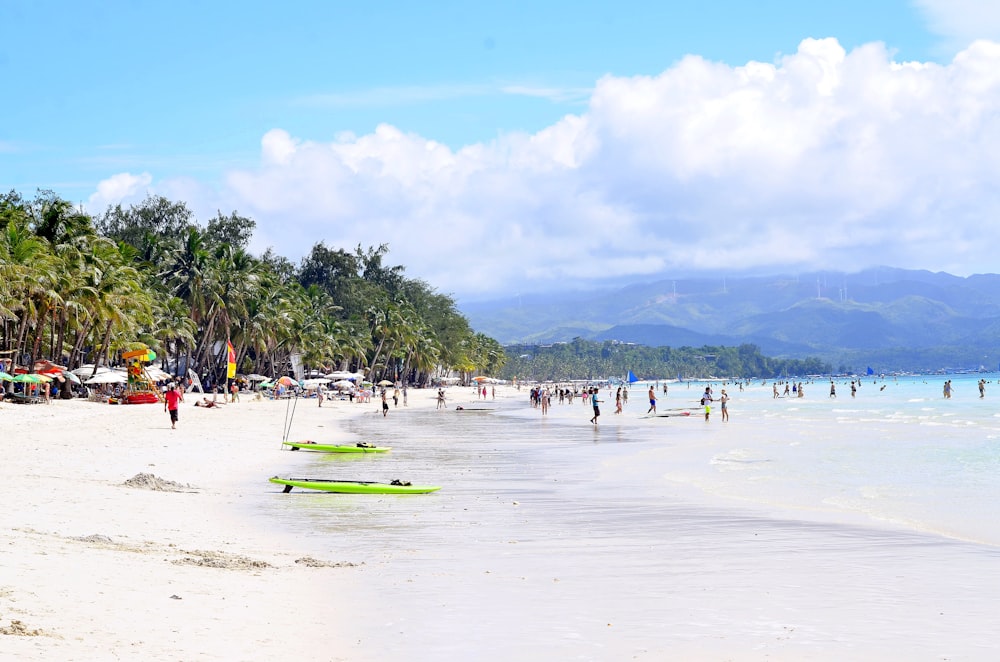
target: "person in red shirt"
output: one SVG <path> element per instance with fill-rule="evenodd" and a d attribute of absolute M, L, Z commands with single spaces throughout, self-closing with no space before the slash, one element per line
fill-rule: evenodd
<path fill-rule="evenodd" d="M 164 395 L 164 410 L 169 412 L 171 423 L 171 429 L 175 429 L 176 423 L 178 419 L 178 409 L 179 403 L 183 401 L 183 394 L 179 387 L 175 386 L 168 389 Z"/>

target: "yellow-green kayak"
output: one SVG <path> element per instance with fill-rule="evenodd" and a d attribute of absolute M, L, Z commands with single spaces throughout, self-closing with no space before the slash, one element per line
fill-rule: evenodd
<path fill-rule="evenodd" d="M 413 485 L 408 482 L 395 480 L 389 483 L 358 481 L 347 481 L 324 479 L 298 478 L 281 478 L 277 476 L 268 479 L 272 483 L 285 485 L 284 493 L 290 492 L 293 487 L 297 487 L 328 492 L 360 494 L 420 494 L 432 492 L 439 490 L 441 486 L 429 486 Z"/>
<path fill-rule="evenodd" d="M 283 441 L 283 445 L 290 447 L 292 451 L 302 450 L 306 450 L 318 452 L 341 453 L 384 453 L 390 451 L 392 447 L 380 447 L 360 442 L 354 445 L 344 445 L 324 444 L 311 441 Z"/>

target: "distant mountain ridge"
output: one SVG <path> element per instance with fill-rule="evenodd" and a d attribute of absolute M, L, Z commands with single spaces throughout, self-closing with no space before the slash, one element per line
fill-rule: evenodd
<path fill-rule="evenodd" d="M 884 370 L 996 367 L 1000 356 L 1000 275 L 989 274 L 960 277 L 945 273 L 881 267 L 854 273 L 828 271 L 794 275 L 677 279 L 634 284 L 613 289 L 557 294 L 541 294 L 459 305 L 474 328 L 504 343 L 547 343 L 569 341 L 576 337 L 592 340 L 611 340 L 655 346 L 684 346 L 757 344 L 765 354 L 781 357 L 816 356 L 832 362 L 878 364 Z"/>

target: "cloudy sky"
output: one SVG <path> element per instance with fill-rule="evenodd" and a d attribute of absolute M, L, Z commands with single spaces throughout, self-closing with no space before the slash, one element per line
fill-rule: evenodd
<path fill-rule="evenodd" d="M 137 202 L 150 193 L 186 202 L 201 220 L 235 210 L 258 221 L 254 252 L 271 247 L 296 262 L 319 240 L 335 247 L 390 245 L 389 261 L 461 300 L 598 283 L 715 273 L 768 273 L 827 268 L 850 271 L 878 265 L 969 273 L 997 271 L 1000 219 L 1000 3 L 993 0 L 909 0 L 640 2 L 636 0 L 475 3 L 451 2 L 204 2 L 5 0 L 0 5 L 0 188 L 31 196 L 47 188 L 97 214 L 111 204 Z"/>

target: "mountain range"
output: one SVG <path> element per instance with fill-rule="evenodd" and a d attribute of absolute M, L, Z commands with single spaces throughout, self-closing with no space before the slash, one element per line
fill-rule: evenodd
<path fill-rule="evenodd" d="M 1000 274 L 986 274 L 961 277 L 945 273 L 880 267 L 853 273 L 826 271 L 790 275 L 673 279 L 581 292 L 541 293 L 459 305 L 473 327 L 505 344 L 565 342 L 577 337 L 598 341 L 609 340 L 655 346 L 756 345 L 767 355 L 790 358 L 818 357 L 846 370 L 873 365 L 880 371 L 996 368 L 1000 353 Z"/>

